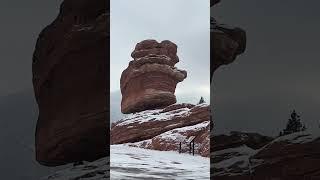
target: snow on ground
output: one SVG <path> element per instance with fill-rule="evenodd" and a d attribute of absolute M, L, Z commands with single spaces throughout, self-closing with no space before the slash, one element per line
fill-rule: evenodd
<path fill-rule="evenodd" d="M 244 174 L 250 170 L 249 161 L 249 157 L 251 157 L 256 151 L 250 148 L 245 145 L 243 145 L 243 146 L 216 151 L 212 153 L 214 159 L 221 159 L 221 161 L 214 163 L 210 164 L 216 169 L 215 171 L 215 175 L 218 176 L 222 176 L 224 175 L 231 176 Z"/>
<path fill-rule="evenodd" d="M 163 112 L 162 113 L 163 109 L 150 110 L 146 110 L 141 112 L 136 113 L 132 113 L 125 116 L 116 126 L 122 126 L 131 124 L 136 123 L 142 123 L 152 121 L 166 121 L 170 120 L 174 117 L 184 117 L 190 114 L 191 113 L 189 108 L 182 108 L 167 112 Z M 203 103 L 204 104 L 199 104 L 194 107 L 204 107 L 209 106 L 209 104 Z"/>
<path fill-rule="evenodd" d="M 143 149 L 134 147 L 130 147 L 126 145 L 111 145 L 111 159 L 110 157 L 111 170 L 110 175 L 111 179 L 163 179 L 168 180 L 173 179 L 177 180 L 181 179 L 185 180 L 189 179 L 206 180 L 210 179 L 210 160 L 211 159 L 199 156 L 194 156 L 187 154 L 179 154 L 178 152 L 166 151 L 159 151 Z"/>
<path fill-rule="evenodd" d="M 171 111 L 164 113 L 160 113 L 163 109 L 152 110 L 148 110 L 141 112 L 137 113 L 133 113 L 126 116 L 117 126 L 122 126 L 135 123 L 142 123 L 152 121 L 165 121 L 169 120 L 174 116 L 182 116 L 180 117 L 186 116 L 189 114 L 189 110 L 191 109 L 186 108 L 182 108 L 175 111 Z"/>
<path fill-rule="evenodd" d="M 107 157 L 90 163 L 88 162 L 84 162 L 84 164 L 64 169 L 42 179 L 43 180 L 94 180 L 98 180 L 109 179 L 109 157 Z"/>
<path fill-rule="evenodd" d="M 182 135 L 184 134 L 188 131 L 199 131 L 204 129 L 208 126 L 210 122 L 208 121 L 206 121 L 195 125 L 182 127 L 183 128 L 177 128 L 166 132 L 154 137 L 154 139 L 158 139 L 156 138 L 163 139 L 168 141 L 179 142 L 185 142 L 188 140 L 186 135 Z M 145 142 L 143 141 L 139 141 L 141 142 L 137 142 L 136 144 L 142 144 Z M 149 141 L 151 140 L 147 140 L 145 141 Z M 131 143 L 134 144 L 136 143 Z"/>
<path fill-rule="evenodd" d="M 188 142 L 190 142 L 189 138 L 184 134 L 188 131 L 199 131 L 204 129 L 208 126 L 210 122 L 209 121 L 205 121 L 203 122 L 195 125 L 183 127 L 181 128 L 177 128 L 166 132 L 154 137 L 151 139 L 146 140 L 133 143 L 127 143 L 127 145 L 135 147 L 146 148 L 150 148 L 154 139 L 160 139 L 167 142 L 175 142 L 177 143 L 177 147 L 179 146 L 179 142 L 182 142 L 182 148 L 186 147 L 188 148 L 189 147 Z M 198 149 L 200 145 L 197 143 L 195 143 L 195 149 Z M 162 143 L 166 143 L 164 142 L 159 142 Z"/>
<path fill-rule="evenodd" d="M 315 140 L 320 137 L 320 129 L 316 129 L 318 130 L 309 130 L 293 133 L 288 135 L 282 136 L 276 139 L 272 142 L 269 144 L 272 144 L 274 142 L 286 141 L 295 144 L 302 144 L 314 141 Z"/>

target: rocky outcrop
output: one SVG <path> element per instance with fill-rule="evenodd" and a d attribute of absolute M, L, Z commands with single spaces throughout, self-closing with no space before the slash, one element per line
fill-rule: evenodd
<path fill-rule="evenodd" d="M 253 169 L 252 176 L 256 179 L 263 179 L 263 178 L 287 180 L 298 180 L 305 179 L 307 180 L 320 179 L 320 167 L 317 165 L 320 164 L 320 131 L 318 130 L 316 131 L 310 131 L 300 132 L 280 137 L 276 139 L 263 148 L 262 148 L 250 158 L 252 163 Z"/>
<path fill-rule="evenodd" d="M 273 138 L 261 135 L 257 133 L 232 132 L 228 134 L 215 135 L 211 140 L 212 141 L 211 148 L 212 153 L 211 154 L 211 166 L 213 174 L 213 178 L 229 179 L 249 179 L 249 159 L 256 151 L 272 141 Z"/>
<path fill-rule="evenodd" d="M 236 58 L 236 57 L 244 52 L 246 48 L 246 35 L 245 31 L 240 28 L 236 27 L 229 26 L 222 24 L 218 23 L 212 16 L 211 18 L 211 43 L 210 41 L 211 50 L 210 55 L 211 53 L 211 78 L 216 70 L 218 68 L 222 65 L 226 65 L 232 63 Z M 212 6 L 220 2 L 220 0 L 211 0 L 211 6 Z"/>
<path fill-rule="evenodd" d="M 233 131 L 228 134 L 215 135 L 213 138 L 214 145 L 213 143 L 212 147 L 211 147 L 213 151 L 217 151 L 230 148 L 233 148 L 245 145 L 250 148 L 254 149 L 258 149 L 262 147 L 272 141 L 273 139 L 272 137 L 264 136 L 257 133 L 249 133 Z"/>
<path fill-rule="evenodd" d="M 127 117 L 113 124 L 111 128 L 111 144 L 118 144 L 129 143 L 129 145 L 142 148 L 166 151 L 179 151 L 180 141 L 182 144 L 182 152 L 189 152 L 189 145 L 188 141 L 193 136 L 195 136 L 194 140 L 195 144 L 195 153 L 205 156 L 209 156 L 209 142 L 210 144 L 209 134 L 210 108 L 208 104 L 190 105 L 192 104 L 174 104 L 163 109 L 149 110 L 128 115 Z"/>
<path fill-rule="evenodd" d="M 129 67 L 122 72 L 121 79 L 121 91 L 122 95 L 121 110 L 125 114 L 158 108 L 162 108 L 172 104 L 176 103 L 175 90 L 177 83 L 183 81 L 186 77 L 188 73 L 173 66 L 180 60 L 176 54 L 177 52 L 177 46 L 173 43 L 167 40 L 160 43 L 154 40 L 144 40 L 136 45 L 135 49 L 131 55 L 134 59 L 129 63 Z"/>
<path fill-rule="evenodd" d="M 259 135 L 255 135 L 248 139 L 257 140 L 259 139 L 263 141 L 250 142 L 243 141 L 243 145 L 239 143 L 236 147 L 232 142 L 229 147 L 226 146 L 222 149 L 217 149 L 212 152 L 213 160 L 211 165 L 213 169 L 213 177 L 216 178 L 225 180 L 240 179 L 279 179 L 284 180 L 319 179 L 320 172 L 320 168 L 314 164 L 320 164 L 320 156 L 319 152 L 320 146 L 320 131 L 305 131 L 279 137 L 267 143 L 266 142 L 271 138 Z M 257 144 L 254 146 L 250 146 L 250 144 Z"/>
<path fill-rule="evenodd" d="M 65 0 L 61 6 L 59 16 L 48 26 L 40 33 L 33 56 L 33 83 L 35 95 L 39 108 L 39 114 L 35 136 L 36 158 L 39 163 L 49 166 L 56 166 L 82 160 L 86 160 L 91 161 L 103 157 L 107 154 L 107 148 L 109 144 L 108 119 L 109 118 L 107 93 L 109 89 L 107 81 L 108 73 L 107 61 L 109 57 L 109 5 L 107 1 L 99 0 L 94 1 L 86 0 Z"/>

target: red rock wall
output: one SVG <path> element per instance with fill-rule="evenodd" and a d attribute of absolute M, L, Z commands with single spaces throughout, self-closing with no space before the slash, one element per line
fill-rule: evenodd
<path fill-rule="evenodd" d="M 62 3 L 60 13 L 56 20 L 42 31 L 39 36 L 34 53 L 33 62 L 33 82 L 36 99 L 39 107 L 39 117 L 37 123 L 35 136 L 36 158 L 39 163 L 49 166 L 55 166 L 83 160 L 95 160 L 107 155 L 109 129 L 108 116 L 109 118 L 107 99 L 108 86 L 107 81 L 108 72 L 109 46 L 108 28 L 106 25 L 109 21 L 107 2 L 102 0 L 94 1 L 85 0 L 79 1 L 67 0 Z"/>

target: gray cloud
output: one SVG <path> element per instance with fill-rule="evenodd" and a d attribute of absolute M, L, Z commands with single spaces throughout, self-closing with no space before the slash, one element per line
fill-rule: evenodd
<path fill-rule="evenodd" d="M 248 40 L 247 45 L 247 51 L 237 59 L 235 63 L 229 66 L 222 68 L 215 73 L 214 82 L 215 120 L 217 124 L 216 129 L 217 132 L 224 132 L 230 130 L 238 130 L 257 131 L 271 135 L 276 135 L 280 129 L 284 128 L 286 122 L 289 116 L 290 111 L 294 108 L 302 114 L 302 118 L 309 128 L 317 127 L 320 119 L 318 112 L 320 101 L 319 67 L 320 67 L 318 44 L 320 40 L 318 33 L 320 29 L 320 25 L 318 21 L 320 14 L 318 9 L 320 2 L 316 1 L 301 2 L 297 0 L 289 1 L 258 1 L 250 0 L 236 1 L 226 0 L 221 2 L 217 7 L 211 9 L 213 16 L 221 22 L 242 27 L 247 31 Z"/>
<path fill-rule="evenodd" d="M 57 1 L 48 1 L 32 0 L 28 1 L 6 0 L 0 2 L 1 11 L 0 12 L 1 29 L 0 38 L 0 55 L 1 59 L 0 64 L 0 96 L 4 96 L 10 93 L 21 91 L 32 87 L 31 79 L 32 75 L 31 69 L 32 55 L 37 37 L 41 30 L 55 18 L 58 13 L 59 7 L 61 0 Z"/>
<path fill-rule="evenodd" d="M 180 60 L 177 67 L 188 71 L 188 78 L 177 86 L 177 93 L 186 93 L 195 92 L 202 93 L 209 96 L 209 90 L 210 76 L 209 71 L 210 55 L 209 51 L 210 45 L 209 14 L 210 16 L 209 1 L 203 0 L 191 0 L 186 2 L 185 0 L 165 0 L 161 1 L 153 0 L 138 0 L 134 1 L 128 0 L 112 0 L 111 3 L 111 90 L 115 91 L 119 89 L 119 82 L 121 73 L 128 65 L 131 59 L 130 55 L 134 48 L 135 44 L 145 39 L 155 39 L 159 41 L 169 39 L 178 45 L 178 53 Z"/>

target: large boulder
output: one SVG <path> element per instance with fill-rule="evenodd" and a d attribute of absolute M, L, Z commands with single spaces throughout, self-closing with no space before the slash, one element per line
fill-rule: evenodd
<path fill-rule="evenodd" d="M 189 141 L 194 137 L 195 147 L 195 153 L 207 157 L 209 156 L 210 142 L 209 134 L 210 130 L 210 108 L 208 104 L 201 104 L 197 105 L 187 104 L 175 104 L 162 109 L 148 110 L 128 115 L 123 119 L 111 125 L 111 144 L 121 144 L 128 143 L 132 146 L 149 149 L 164 151 L 179 151 L 180 141 L 182 145 L 182 152 L 189 152 Z"/>
<path fill-rule="evenodd" d="M 126 114 L 164 107 L 176 103 L 175 91 L 177 83 L 182 81 L 187 77 L 187 72 L 176 68 L 174 65 L 180 60 L 176 54 L 177 52 L 177 46 L 173 43 L 167 40 L 160 43 L 154 40 L 144 40 L 136 45 L 134 52 L 132 54 L 133 60 L 129 63 L 129 67 L 122 72 L 120 83 L 122 96 L 121 111 Z"/>
<path fill-rule="evenodd" d="M 316 165 L 320 163 L 320 156 L 319 152 L 320 146 L 320 131 L 303 131 L 284 136 L 278 137 L 271 141 L 269 140 L 272 138 L 250 133 L 251 139 L 244 136 L 237 141 L 234 142 L 243 142 L 241 143 L 222 143 L 218 143 L 218 147 L 222 147 L 221 144 L 225 144 L 224 148 L 213 149 L 211 165 L 213 172 L 213 178 L 226 180 L 239 179 L 270 179 L 293 180 L 299 180 L 304 179 L 311 180 L 320 178 L 320 168 Z M 249 135 L 246 132 L 245 135 Z"/>
<path fill-rule="evenodd" d="M 280 137 L 276 139 L 263 148 L 258 151 L 255 155 L 250 158 L 252 163 L 253 171 L 252 176 L 256 179 L 264 179 L 268 178 L 270 179 L 293 180 L 299 180 L 303 179 L 310 180 L 320 179 L 320 167 L 318 166 L 320 163 L 320 133 L 319 129 L 314 131 L 308 131 L 300 132 Z"/>
<path fill-rule="evenodd" d="M 242 180 L 249 179 L 250 173 L 249 159 L 261 148 L 272 141 L 273 138 L 255 133 L 236 132 L 232 132 L 228 134 L 215 135 L 211 140 L 213 142 L 211 148 L 212 153 L 211 154 L 211 166 L 213 174 L 213 178 L 221 179 L 226 180 L 238 179 Z"/>
<path fill-rule="evenodd" d="M 150 139 L 134 143 L 128 144 L 131 146 L 148 149 L 163 151 L 174 151 L 184 153 L 191 153 L 190 144 L 190 140 L 194 137 L 195 154 L 199 154 L 206 157 L 209 157 L 210 152 L 209 127 L 209 121 L 205 121 L 196 125 L 188 126 L 183 127 L 174 129 L 161 134 Z M 180 142 L 181 144 L 181 150 L 180 147 Z"/>
<path fill-rule="evenodd" d="M 109 86 L 107 82 L 108 73 L 109 45 L 109 5 L 107 1 L 101 0 L 92 1 L 88 0 L 65 0 L 61 6 L 59 15 L 55 20 L 40 33 L 33 56 L 33 83 L 35 95 L 39 108 L 39 115 L 36 129 L 35 138 L 36 158 L 39 163 L 48 166 L 55 166 L 83 160 L 91 161 L 103 157 L 108 153 L 107 149 L 109 144 L 108 120 L 109 116 L 108 103 L 108 94 Z"/>

